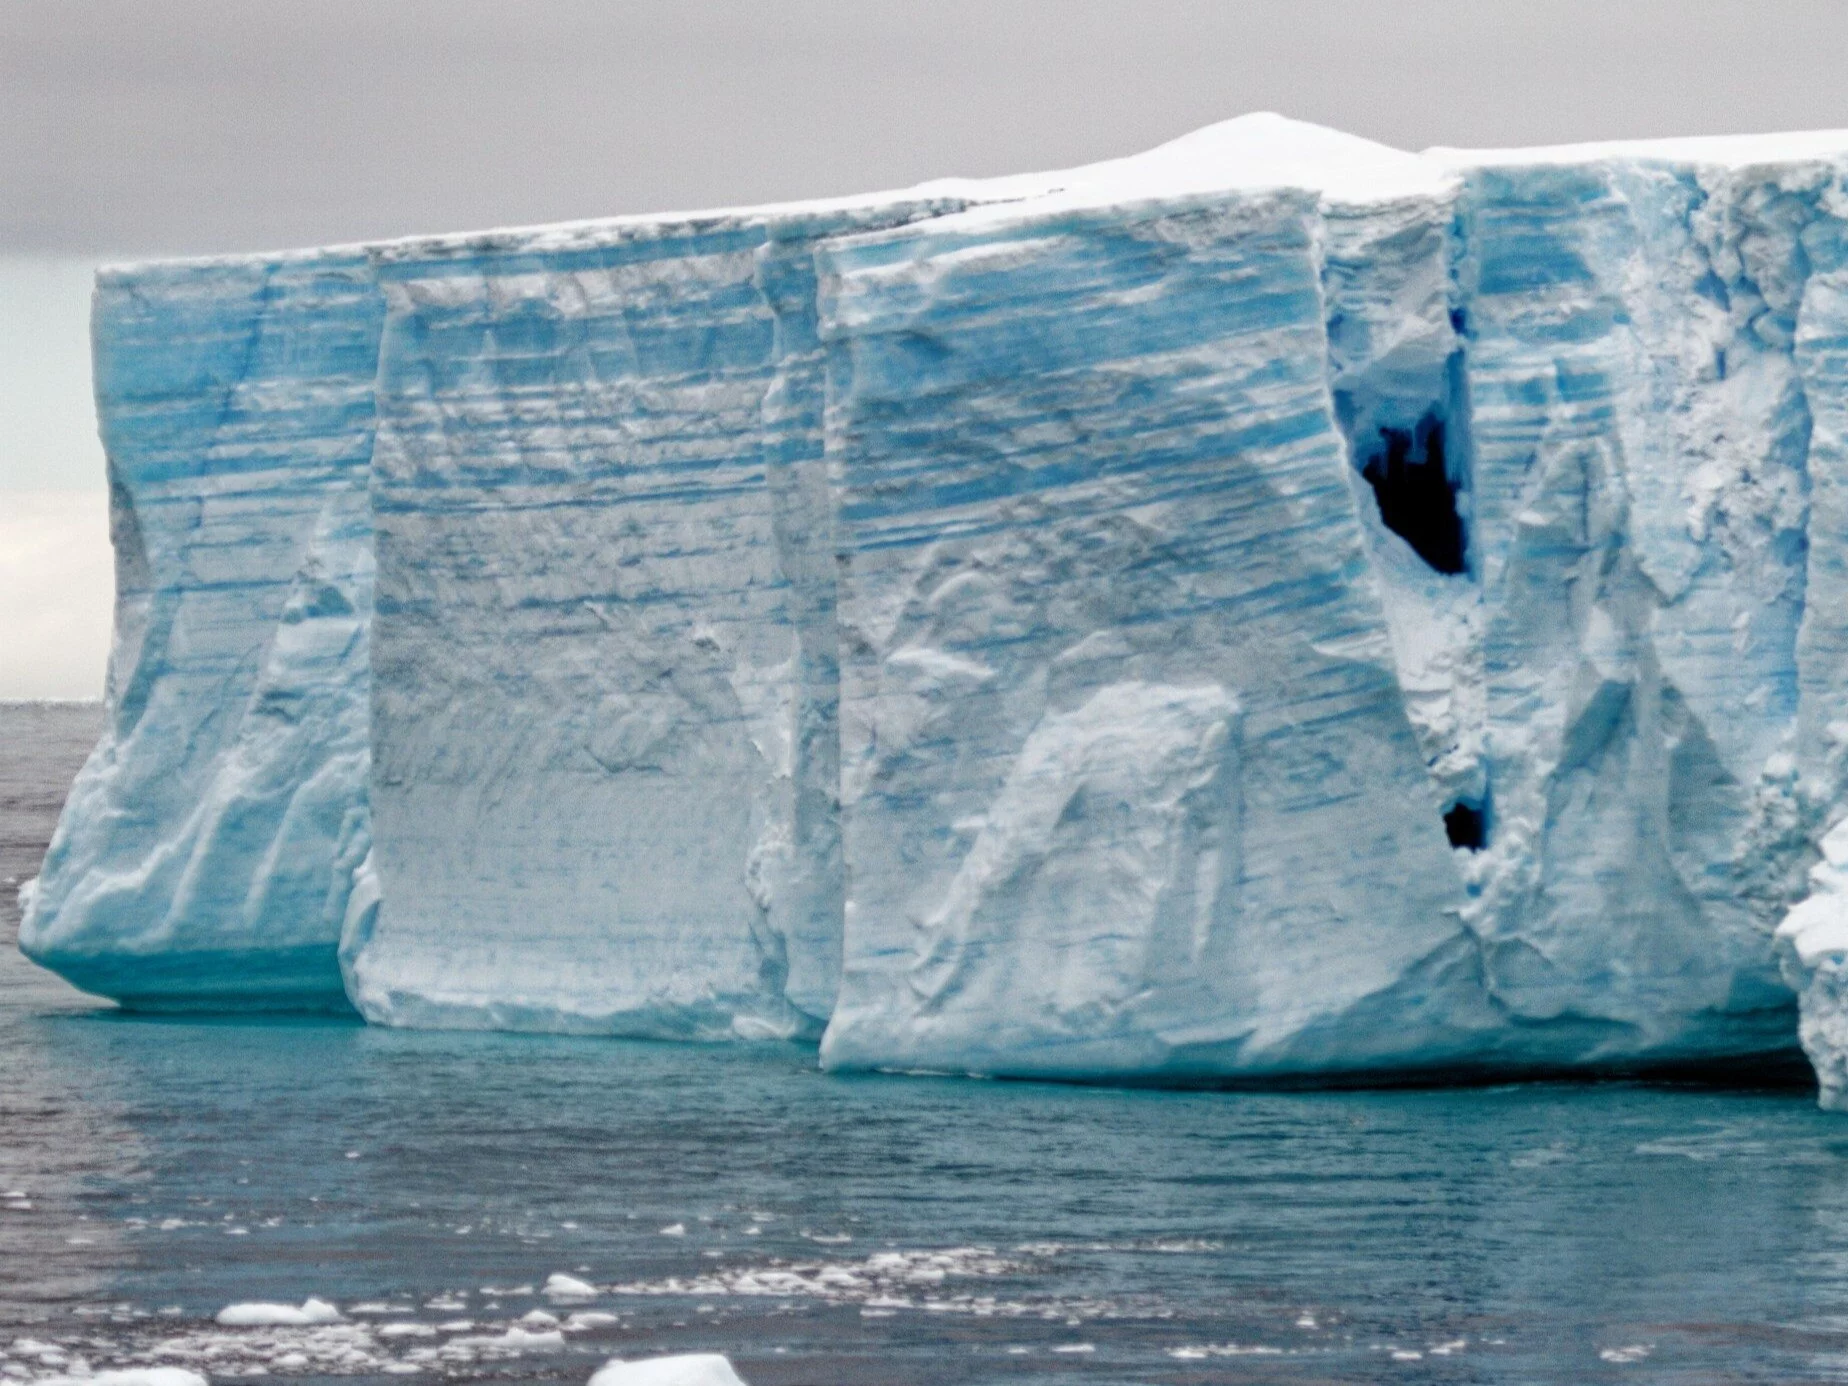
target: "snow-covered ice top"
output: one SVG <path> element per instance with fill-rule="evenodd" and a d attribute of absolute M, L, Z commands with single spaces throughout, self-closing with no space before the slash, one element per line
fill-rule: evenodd
<path fill-rule="evenodd" d="M 1834 838 L 1843 800 L 1848 666 L 1848 135 L 1836 132 L 1413 154 L 1262 113 L 1082 168 L 855 196 L 107 270 L 98 281 L 99 410 L 110 455 L 121 594 L 108 735 L 81 778 L 29 904 L 23 946 L 85 986 L 151 1005 L 352 1003 L 374 1021 L 702 1037 L 822 1037 L 825 1064 L 1098 1077 L 1635 1066 L 1776 1054 L 1802 1036 L 1825 1071 L 1845 1053 Z"/>

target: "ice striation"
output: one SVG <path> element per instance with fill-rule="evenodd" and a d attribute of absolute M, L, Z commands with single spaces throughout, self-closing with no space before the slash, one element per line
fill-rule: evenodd
<path fill-rule="evenodd" d="M 1248 116 L 1109 164 L 850 198 L 106 271 L 97 292 L 98 406 L 111 469 L 120 594 L 107 735 L 80 777 L 27 909 L 22 946 L 84 987 L 143 1006 L 352 1005 L 379 1023 L 818 1041 L 824 1066 L 1174 1081 L 1626 1068 L 1811 1053 L 1829 1105 L 1848 1105 L 1848 708 L 1848 135 L 1833 133 L 1412 155 L 1273 116 Z"/>
<path fill-rule="evenodd" d="M 340 251 L 105 271 L 98 278 L 94 309 L 96 393 L 109 474 L 118 593 L 105 736 L 78 777 L 38 880 L 27 890 L 22 949 L 84 988 L 145 1006 L 233 1005 L 347 1008 L 334 950 L 367 838 L 368 696 L 373 557 L 368 497 L 380 299 L 364 255 Z"/>

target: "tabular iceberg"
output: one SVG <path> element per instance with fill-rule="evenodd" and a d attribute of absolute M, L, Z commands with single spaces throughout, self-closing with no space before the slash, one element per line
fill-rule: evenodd
<path fill-rule="evenodd" d="M 142 1004 L 343 1004 L 383 1023 L 581 1030 L 685 1038 L 820 1037 L 824 1065 L 1073 1077 L 1220 1078 L 1597 1067 L 1764 1056 L 1807 1045 L 1831 1103 L 1848 1103 L 1848 847 L 1840 847 L 1848 642 L 1847 134 L 1412 154 L 1260 115 L 1107 165 L 818 203 L 651 217 L 106 273 L 98 287 L 99 402 L 114 488 L 121 599 L 108 735 L 80 779 L 29 905 L 21 944 L 86 987 Z"/>

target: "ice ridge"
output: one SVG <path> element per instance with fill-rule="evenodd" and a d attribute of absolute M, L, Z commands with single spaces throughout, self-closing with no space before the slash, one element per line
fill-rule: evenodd
<path fill-rule="evenodd" d="M 1810 1051 L 1828 1105 L 1848 1104 L 1848 926 L 1841 923 L 1848 570 L 1848 134 L 1412 154 L 1262 114 L 1099 166 L 808 203 L 643 217 L 105 272 L 96 296 L 99 413 L 110 463 L 119 594 L 108 733 L 80 777 L 27 908 L 21 946 L 83 987 L 142 1006 L 353 1006 L 378 1023 L 819 1041 L 824 1066 L 1097 1078 L 1219 1079 L 1625 1068 Z"/>

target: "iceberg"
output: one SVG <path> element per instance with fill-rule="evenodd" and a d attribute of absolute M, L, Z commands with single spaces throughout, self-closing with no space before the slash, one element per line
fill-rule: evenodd
<path fill-rule="evenodd" d="M 1811 1054 L 1828 1105 L 1848 1105 L 1848 846 L 1843 845 L 1848 669 L 1848 133 L 1415 154 L 1260 114 L 1104 165 L 810 203 L 640 217 L 105 272 L 97 291 L 98 406 L 110 465 L 120 593 L 107 734 L 79 778 L 26 910 L 22 947 L 88 989 L 145 1006 L 347 1006 L 379 1023 L 817 1042 L 824 1067 L 1168 1081 L 1605 1070 Z"/>

